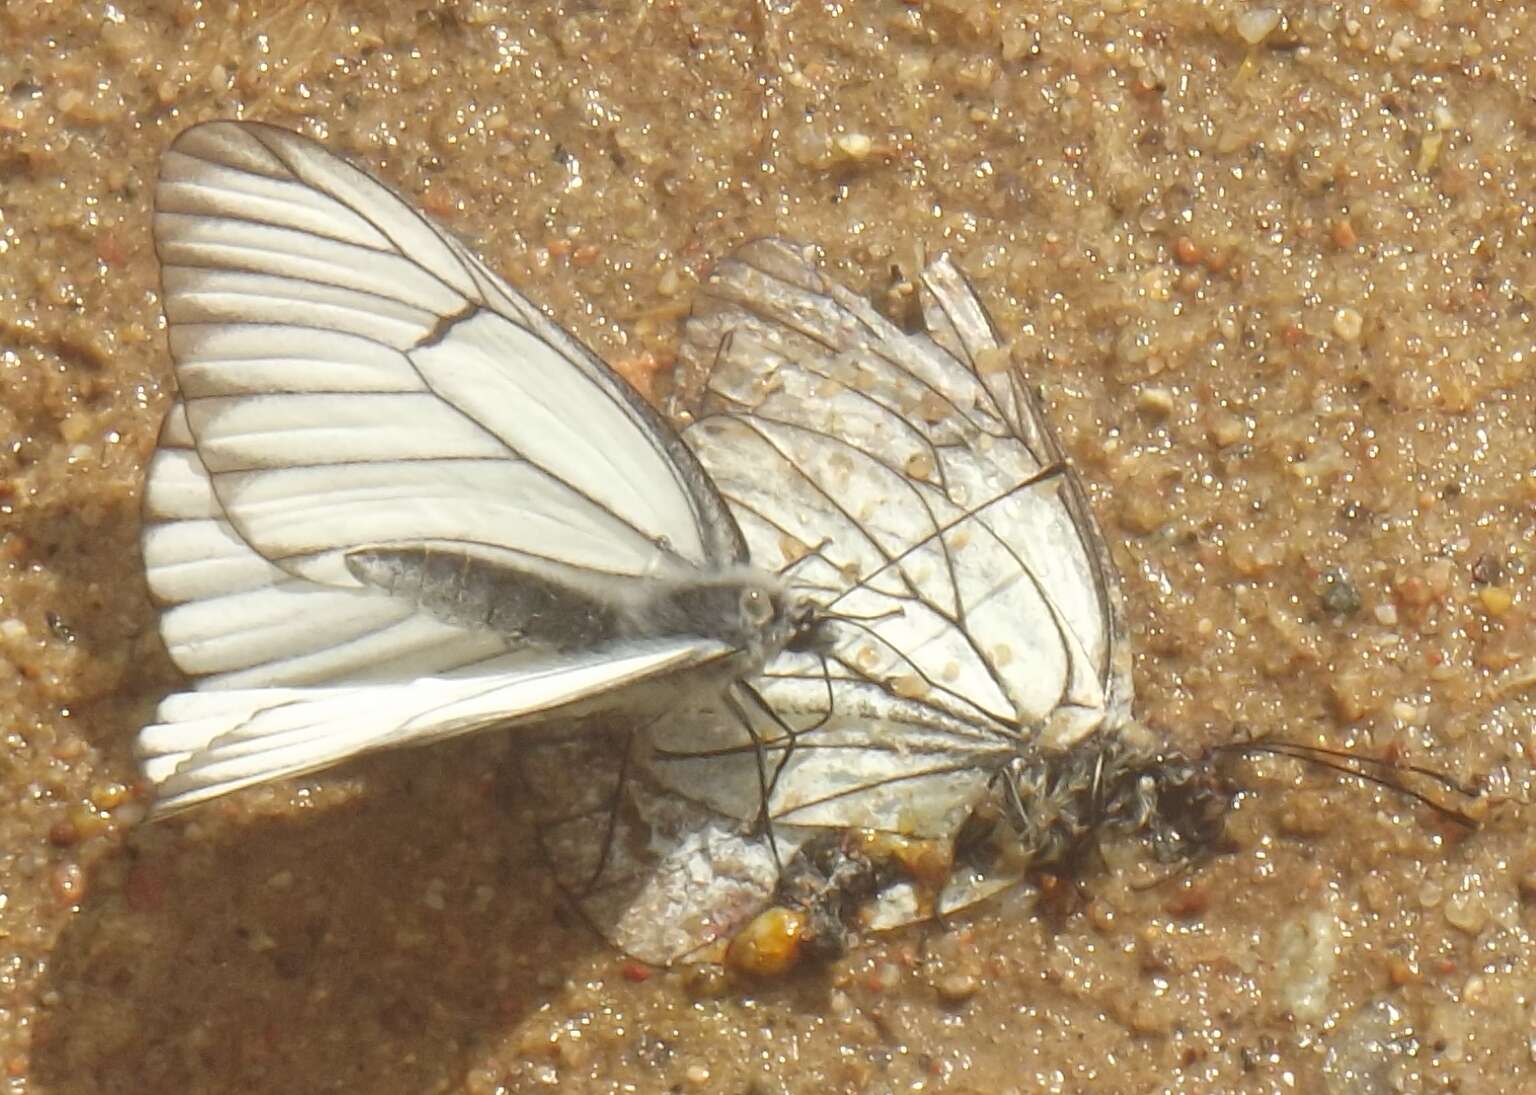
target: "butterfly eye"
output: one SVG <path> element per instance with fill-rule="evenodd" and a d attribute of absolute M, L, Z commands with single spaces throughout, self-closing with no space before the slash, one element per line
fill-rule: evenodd
<path fill-rule="evenodd" d="M 756 588 L 748 588 L 743 591 L 740 600 L 740 612 L 743 622 L 755 628 L 764 627 L 772 621 L 776 613 L 773 599 L 763 590 Z"/>

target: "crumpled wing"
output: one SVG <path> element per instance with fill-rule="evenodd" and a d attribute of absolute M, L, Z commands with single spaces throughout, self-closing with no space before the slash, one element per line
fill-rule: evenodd
<path fill-rule="evenodd" d="M 828 609 L 868 623 L 841 629 L 850 637 L 839 652 L 855 676 L 884 681 L 892 690 L 1013 726 L 1039 728 L 1051 747 L 1066 747 L 1112 715 L 1128 712 L 1129 684 L 1118 603 L 1101 536 L 1080 505 L 1081 491 L 963 277 L 942 257 L 923 276 L 922 293 L 937 338 L 902 333 L 859 297 L 821 277 L 798 249 L 765 240 L 721 264 L 705 288 L 680 354 L 686 364 L 708 371 L 702 413 L 686 436 L 736 513 L 759 565 L 789 567 L 796 583 L 832 589 Z"/>
<path fill-rule="evenodd" d="M 682 360 L 706 377 L 698 421 L 685 433 L 738 517 L 757 563 L 783 569 L 841 619 L 830 658 L 784 653 L 753 683 L 767 715 L 722 733 L 719 713 L 658 728 L 657 779 L 731 816 L 756 816 L 759 756 L 774 775 L 769 813 L 797 824 L 868 827 L 939 839 L 953 832 L 1004 762 L 1024 749 L 1062 749 L 1130 717 L 1129 659 L 1115 578 L 1102 539 L 1035 399 L 1014 371 L 974 292 L 945 257 L 923 272 L 920 288 L 929 335 L 903 334 L 860 298 L 821 277 L 801 249 L 780 241 L 760 241 L 719 266 L 706 286 L 685 337 Z"/>
<path fill-rule="evenodd" d="M 773 838 L 650 785 L 614 741 L 573 740 L 530 747 L 522 753 L 523 775 L 532 799 L 542 806 L 540 836 L 547 861 L 564 893 L 593 929 L 626 954 L 656 965 L 719 957 L 719 948 L 771 901 L 778 886 L 780 857 L 791 858 L 808 833 L 778 826 Z"/>
<path fill-rule="evenodd" d="M 645 761 L 646 732 L 631 737 L 629 754 L 613 740 L 574 739 L 530 745 L 519 754 L 520 774 L 540 822 L 540 838 L 547 863 L 569 901 L 594 930 L 622 952 L 655 965 L 721 960 L 725 945 L 760 912 L 783 897 L 779 891 L 781 871 L 819 831 L 817 827 L 776 823 L 771 838 L 758 822 L 737 821 L 653 781 Z M 881 872 L 874 892 L 861 895 L 846 909 L 852 926 L 876 932 L 962 911 L 1020 883 L 1024 874 L 1016 856 L 985 865 L 959 863 L 938 893 L 929 893 L 899 872 Z M 744 753 L 731 758 L 738 775 L 755 785 L 755 759 Z"/>
<path fill-rule="evenodd" d="M 768 815 L 777 823 L 803 827 L 875 829 L 922 840 L 952 838 L 987 791 L 995 773 L 1017 751 L 1011 736 L 936 710 L 930 705 L 892 697 L 866 681 L 782 675 L 762 693 L 742 684 L 733 685 L 729 703 L 700 695 L 695 706 L 680 708 L 648 729 L 652 752 L 645 760 L 652 780 L 675 794 L 720 815 L 745 821 L 759 819 L 765 785 L 770 789 Z"/>

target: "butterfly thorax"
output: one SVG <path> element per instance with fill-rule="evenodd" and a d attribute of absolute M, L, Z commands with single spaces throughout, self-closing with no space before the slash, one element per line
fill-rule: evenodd
<path fill-rule="evenodd" d="M 1063 752 L 1040 751 L 1010 762 L 996 791 L 1026 856 L 1037 868 L 1072 861 L 1092 847 L 1099 834 L 1110 832 L 1145 837 L 1160 862 L 1184 860 L 1220 844 L 1233 796 L 1232 788 L 1210 756 L 1192 757 L 1176 751 L 1151 752 L 1118 737 L 1095 736 Z"/>

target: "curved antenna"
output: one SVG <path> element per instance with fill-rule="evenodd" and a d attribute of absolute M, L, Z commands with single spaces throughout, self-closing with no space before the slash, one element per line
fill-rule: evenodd
<path fill-rule="evenodd" d="M 1242 756 L 1277 756 L 1308 763 L 1400 794 L 1429 808 L 1437 814 L 1467 829 L 1477 829 L 1480 823 L 1471 815 L 1439 801 L 1424 792 L 1408 786 L 1395 777 L 1399 773 L 1419 776 L 1452 793 L 1473 800 L 1480 798 L 1481 791 L 1444 772 L 1414 764 L 1402 764 L 1386 759 L 1325 747 L 1286 742 L 1256 741 L 1243 743 L 1230 743 L 1213 746 L 1211 751 Z"/>

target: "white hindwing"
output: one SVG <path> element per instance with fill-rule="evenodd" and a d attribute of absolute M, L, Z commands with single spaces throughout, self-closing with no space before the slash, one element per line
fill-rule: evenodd
<path fill-rule="evenodd" d="M 952 836 L 1002 761 L 1028 750 L 1062 751 L 1097 731 L 1112 733 L 1128 721 L 1131 701 L 1129 658 L 1114 571 L 1075 474 L 1067 467 L 1033 393 L 1024 386 L 968 283 L 944 256 L 923 271 L 918 288 L 928 334 L 905 334 L 850 291 L 821 277 L 799 247 L 762 240 L 721 264 L 707 285 L 687 332 L 681 358 L 707 376 L 703 417 L 684 434 L 731 506 L 759 563 L 785 569 L 840 617 L 832 656 L 782 654 L 753 685 L 776 718 L 746 702 L 774 777 L 770 816 L 803 825 L 877 828 L 925 838 Z M 732 816 L 751 817 L 762 807 L 756 749 L 741 741 L 754 760 L 731 769 L 720 760 L 720 733 L 706 718 L 665 723 L 657 744 L 680 757 L 657 764 L 658 778 Z M 779 721 L 798 731 L 790 749 Z"/>
<path fill-rule="evenodd" d="M 349 552 L 382 546 L 451 552 L 528 570 L 641 579 L 730 566 L 745 560 L 739 533 L 689 452 L 633 390 L 465 249 L 375 180 L 295 133 L 254 123 L 217 122 L 184 131 L 164 157 L 156 198 L 155 233 L 180 400 L 169 413 L 146 483 L 144 552 L 150 588 L 164 607 L 161 630 L 172 658 L 203 689 L 227 696 L 172 696 L 139 743 L 164 809 L 263 780 L 315 769 L 366 749 L 419 741 L 550 710 L 730 653 L 720 642 L 694 638 L 639 644 L 616 655 L 547 658 L 530 667 L 503 635 L 439 618 L 362 581 L 348 566 Z M 470 719 L 459 705 L 473 695 L 480 711 Z M 429 682 L 446 672 L 460 683 Z"/>

